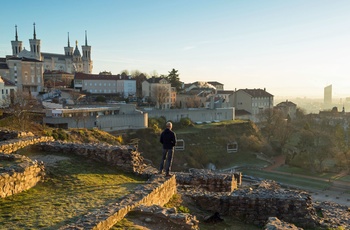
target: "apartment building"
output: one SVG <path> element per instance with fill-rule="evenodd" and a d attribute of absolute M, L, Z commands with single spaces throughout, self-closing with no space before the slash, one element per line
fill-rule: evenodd
<path fill-rule="evenodd" d="M 75 73 L 74 80 L 74 88 L 86 92 L 93 94 L 108 94 L 110 95 L 115 94 L 119 94 L 125 98 L 132 96 L 132 97 L 136 95 L 136 80 L 132 79 L 129 77 L 123 77 L 120 75 L 99 75 L 95 74 Z"/>
<path fill-rule="evenodd" d="M 234 98 L 235 102 L 235 107 L 237 111 L 243 110 L 249 113 L 250 113 L 250 119 L 254 122 L 260 122 L 260 116 L 258 115 L 266 109 L 272 109 L 273 107 L 273 95 L 267 92 L 265 88 L 263 89 L 240 89 L 236 91 L 235 92 Z"/>
<path fill-rule="evenodd" d="M 292 120 L 296 118 L 297 105 L 294 103 L 290 101 L 286 100 L 287 101 L 281 102 L 274 107 L 279 110 L 283 113 L 286 118 L 288 118 L 292 119 Z"/>
<path fill-rule="evenodd" d="M 9 105 L 10 101 L 9 102 L 9 97 L 14 94 L 14 93 L 17 89 L 16 85 L 12 82 L 8 80 L 7 79 L 0 76 L 0 107 L 5 107 Z"/>
<path fill-rule="evenodd" d="M 47 109 L 43 122 L 48 126 L 67 129 L 68 128 L 97 128 L 108 132 L 112 131 L 130 129 L 140 129 L 148 127 L 148 114 L 135 109 L 135 105 L 129 104 L 116 104 L 112 106 L 92 107 L 83 107 L 67 109 L 60 108 L 54 109 Z"/>
<path fill-rule="evenodd" d="M 155 107 L 161 109 L 170 109 L 172 104 L 172 97 L 174 97 L 171 90 L 171 84 L 164 78 L 156 77 L 152 77 L 142 82 L 142 93 L 144 100 L 145 101 L 149 101 L 153 103 L 154 103 Z"/>

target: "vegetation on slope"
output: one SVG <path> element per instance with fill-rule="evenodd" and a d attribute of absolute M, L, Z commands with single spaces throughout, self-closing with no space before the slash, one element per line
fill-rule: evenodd
<path fill-rule="evenodd" d="M 262 165 L 267 163 L 257 159 L 253 153 L 261 151 L 266 147 L 265 143 L 256 126 L 250 122 L 235 121 L 218 123 L 204 124 L 200 125 L 186 124 L 184 121 L 174 124 L 173 129 L 177 135 L 177 139 L 183 139 L 185 143 L 185 150 L 181 151 L 179 150 L 175 151 L 173 166 L 173 171 L 181 171 L 190 168 L 207 168 L 209 163 L 213 164 L 220 169 L 231 167 L 240 163 L 243 158 L 252 164 Z M 142 153 L 144 157 L 152 161 L 157 169 L 161 158 L 162 147 L 159 141 L 160 134 L 162 130 L 162 125 L 164 121 L 160 118 L 160 122 L 151 121 L 151 128 L 140 130 L 133 133 L 129 133 L 125 139 L 125 143 L 129 140 L 139 138 L 138 150 Z M 238 153 L 227 153 L 227 142 L 237 141 L 239 148 Z"/>
<path fill-rule="evenodd" d="M 126 174 L 112 167 L 86 159 L 82 161 L 81 156 L 76 156 L 60 154 L 59 157 L 65 157 L 65 159 L 58 162 L 53 166 L 47 167 L 47 173 L 46 180 L 27 191 L 5 198 L 0 200 L 0 223 L 1 229 L 58 229 L 59 227 L 69 223 L 74 222 L 85 214 L 115 201 L 120 197 L 132 191 L 138 184 L 143 183 L 140 179 L 130 174 Z M 39 153 L 31 153 L 32 157 Z"/>

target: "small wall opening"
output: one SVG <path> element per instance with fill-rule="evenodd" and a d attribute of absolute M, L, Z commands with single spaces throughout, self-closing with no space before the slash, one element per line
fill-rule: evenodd
<path fill-rule="evenodd" d="M 235 141 L 227 143 L 227 152 L 230 153 L 234 153 L 238 151 L 238 143 Z"/>
<path fill-rule="evenodd" d="M 177 142 L 175 146 L 175 150 L 185 150 L 185 141 L 182 139 L 177 139 Z"/>

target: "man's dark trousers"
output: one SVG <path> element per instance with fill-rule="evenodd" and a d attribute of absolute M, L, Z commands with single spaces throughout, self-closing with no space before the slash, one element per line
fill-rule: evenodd
<path fill-rule="evenodd" d="M 165 164 L 165 171 L 167 175 L 168 175 L 171 169 L 172 162 L 173 158 L 173 148 L 169 149 L 163 149 L 162 156 L 162 158 L 161 163 L 159 169 L 161 173 L 164 167 L 164 162 Z M 166 163 L 165 161 L 166 159 Z"/>

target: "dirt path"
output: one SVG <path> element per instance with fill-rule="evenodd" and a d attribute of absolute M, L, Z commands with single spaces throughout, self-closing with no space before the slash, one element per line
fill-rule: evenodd
<path fill-rule="evenodd" d="M 282 155 L 275 157 L 274 160 L 274 164 L 267 166 L 269 167 L 264 168 L 265 171 L 273 171 L 274 169 L 279 167 L 283 165 L 284 163 L 285 165 L 285 161 L 286 157 Z"/>

